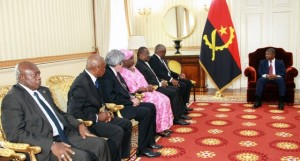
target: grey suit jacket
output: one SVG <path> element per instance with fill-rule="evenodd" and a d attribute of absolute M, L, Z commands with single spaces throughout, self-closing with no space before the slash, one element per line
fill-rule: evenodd
<path fill-rule="evenodd" d="M 13 86 L 9 92 L 4 98 L 2 104 L 2 119 L 1 119 L 4 132 L 8 141 L 15 142 L 28 143 L 32 145 L 40 146 L 42 148 L 42 152 L 37 156 L 39 160 L 46 160 L 49 156 L 51 152 L 51 148 L 53 141 L 53 131 L 51 126 L 48 120 L 38 105 L 32 97 L 21 85 L 18 84 Z M 50 92 L 48 88 L 41 86 L 38 90 L 43 96 L 50 105 L 55 112 L 57 116 L 64 126 L 65 131 L 74 131 L 78 129 L 80 122 L 72 116 L 61 111 L 59 109 L 54 103 Z"/>

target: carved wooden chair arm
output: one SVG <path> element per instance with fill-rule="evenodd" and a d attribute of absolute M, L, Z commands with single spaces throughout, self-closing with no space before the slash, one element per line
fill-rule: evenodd
<path fill-rule="evenodd" d="M 142 102 L 142 100 L 145 96 L 144 93 L 135 93 L 135 98 L 139 99 L 140 102 Z"/>
<path fill-rule="evenodd" d="M 0 155 L 1 157 L 5 157 L 13 160 L 20 161 L 26 160 L 26 155 L 22 153 L 17 153 L 13 150 L 5 148 L 0 148 Z"/>
<path fill-rule="evenodd" d="M 120 109 L 121 111 L 124 107 L 124 105 L 117 105 L 113 103 L 107 103 L 105 104 L 106 106 L 109 110 L 109 111 L 114 112 L 116 113 L 118 117 L 123 118 L 120 112 Z"/>
<path fill-rule="evenodd" d="M 154 91 L 155 90 L 156 91 L 158 87 L 157 85 L 152 85 Z"/>
<path fill-rule="evenodd" d="M 81 119 L 76 119 L 79 121 L 84 124 L 84 125 L 88 127 L 92 125 L 94 123 L 92 121 L 86 120 L 85 121 Z"/>
<path fill-rule="evenodd" d="M 18 152 L 27 153 L 29 154 L 30 158 L 31 161 L 37 161 L 36 157 L 34 156 L 37 154 L 41 152 L 41 147 L 37 146 L 30 146 L 29 144 L 23 143 L 13 143 L 5 141 L 1 141 L 3 142 L 0 142 L 1 146 L 8 149 Z"/>

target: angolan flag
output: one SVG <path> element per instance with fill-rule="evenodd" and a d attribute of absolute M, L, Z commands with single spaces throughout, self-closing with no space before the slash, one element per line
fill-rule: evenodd
<path fill-rule="evenodd" d="M 205 71 L 209 78 L 212 80 L 219 92 L 223 91 L 229 85 L 235 80 L 241 76 L 241 67 L 238 47 L 236 34 L 227 5 L 226 0 L 212 0 L 209 11 L 203 34 L 202 39 L 201 49 L 200 56 L 200 63 L 202 67 Z"/>

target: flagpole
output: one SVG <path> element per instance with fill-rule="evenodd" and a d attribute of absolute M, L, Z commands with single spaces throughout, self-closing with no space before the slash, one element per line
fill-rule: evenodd
<path fill-rule="evenodd" d="M 218 91 L 215 93 L 215 97 L 219 98 L 223 97 L 220 91 Z"/>

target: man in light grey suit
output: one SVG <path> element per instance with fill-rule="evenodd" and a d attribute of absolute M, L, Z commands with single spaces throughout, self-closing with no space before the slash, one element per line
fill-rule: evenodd
<path fill-rule="evenodd" d="M 103 139 L 95 136 L 90 133 L 85 125 L 81 123 L 72 116 L 61 111 L 58 108 L 54 103 L 48 88 L 41 86 L 41 81 L 40 72 L 36 65 L 30 62 L 25 61 L 18 64 L 16 68 L 17 84 L 13 86 L 9 92 L 4 98 L 2 104 L 2 126 L 7 139 L 12 142 L 21 142 L 42 147 L 42 152 L 37 155 L 38 160 L 44 161 L 49 160 L 69 161 L 74 160 L 79 161 L 91 161 L 93 160 L 110 161 L 110 153 L 106 141 Z"/>

